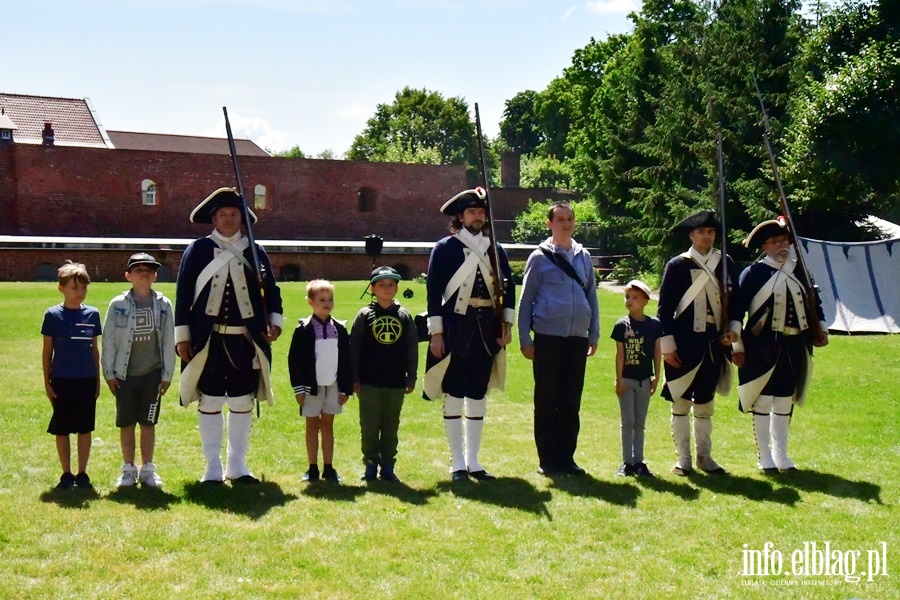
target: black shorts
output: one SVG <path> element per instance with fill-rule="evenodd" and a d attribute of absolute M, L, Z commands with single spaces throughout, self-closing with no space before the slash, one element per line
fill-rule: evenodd
<path fill-rule="evenodd" d="M 212 333 L 209 342 L 209 349 L 206 363 L 199 379 L 197 387 L 200 392 L 209 396 L 224 396 L 235 397 L 254 394 L 258 388 L 260 372 L 258 365 L 254 368 L 256 352 L 253 342 L 243 335 L 223 335 Z"/>
<path fill-rule="evenodd" d="M 161 369 L 143 375 L 129 377 L 125 380 L 119 380 L 119 386 L 116 398 L 116 426 L 122 428 L 138 424 L 146 426 L 152 426 L 158 423 L 161 406 L 159 395 L 159 385 L 161 381 Z"/>
<path fill-rule="evenodd" d="M 98 382 L 98 378 L 60 378 L 51 380 L 50 384 L 57 396 L 53 401 L 53 414 L 46 432 L 55 435 L 84 434 L 94 431 Z"/>

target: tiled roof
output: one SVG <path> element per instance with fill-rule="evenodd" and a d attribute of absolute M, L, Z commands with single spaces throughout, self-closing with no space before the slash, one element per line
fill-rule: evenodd
<path fill-rule="evenodd" d="M 17 127 L 13 132 L 13 139 L 16 143 L 39 144 L 43 143 L 42 132 L 46 122 L 51 123 L 55 136 L 55 145 L 105 148 L 109 147 L 105 131 L 96 118 L 89 99 L 60 98 L 0 93 L 0 104 L 5 114 Z"/>
<path fill-rule="evenodd" d="M 227 139 L 219 138 L 164 134 L 117 131 L 109 130 L 108 134 L 116 149 L 160 151 L 230 155 Z M 235 139 L 236 150 L 239 156 L 270 156 L 267 152 L 248 139 Z"/>

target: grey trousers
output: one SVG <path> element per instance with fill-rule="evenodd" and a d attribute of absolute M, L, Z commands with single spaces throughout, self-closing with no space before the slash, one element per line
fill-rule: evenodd
<path fill-rule="evenodd" d="M 630 465 L 634 465 L 644 462 L 643 450 L 644 446 L 644 429 L 649 407 L 651 382 L 649 378 L 641 381 L 625 378 L 626 391 L 619 398 L 621 421 L 621 434 L 623 463 Z"/>

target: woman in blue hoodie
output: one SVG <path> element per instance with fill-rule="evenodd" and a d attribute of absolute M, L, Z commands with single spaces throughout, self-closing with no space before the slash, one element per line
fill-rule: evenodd
<path fill-rule="evenodd" d="M 589 253 L 572 237 L 575 227 L 574 209 L 567 202 L 556 202 L 549 208 L 547 224 L 552 234 L 528 257 L 519 305 L 518 326 L 521 351 L 526 358 L 533 361 L 534 387 L 534 432 L 541 474 L 549 475 L 564 473 L 583 476 L 584 470 L 573 460 L 580 426 L 579 413 L 587 358 L 596 352 L 600 333 L 595 274 Z"/>

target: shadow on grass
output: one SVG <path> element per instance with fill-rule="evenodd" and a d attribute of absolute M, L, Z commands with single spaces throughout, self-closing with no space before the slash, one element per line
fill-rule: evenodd
<path fill-rule="evenodd" d="M 202 505 L 208 508 L 246 516 L 252 519 L 259 519 L 272 509 L 286 504 L 297 499 L 297 495 L 284 493 L 278 484 L 264 481 L 256 485 L 209 485 L 195 481 L 184 485 L 185 501 Z"/>
<path fill-rule="evenodd" d="M 494 481 L 482 482 L 469 480 L 455 481 L 444 481 L 437 484 L 437 490 L 443 493 L 451 493 L 458 497 L 493 505 L 525 511 L 541 516 L 545 516 L 548 520 L 552 520 L 552 516 L 547 509 L 546 505 L 552 498 L 552 494 L 548 491 L 540 491 L 529 482 L 521 478 L 505 477 L 497 477 Z"/>
<path fill-rule="evenodd" d="M 93 488 L 87 490 L 76 487 L 68 490 L 58 490 L 54 488 L 42 493 L 40 497 L 41 502 L 57 504 L 60 507 L 82 509 L 88 508 L 92 502 L 100 498 L 99 493 Z"/>
<path fill-rule="evenodd" d="M 860 499 L 865 502 L 874 502 L 878 504 L 883 504 L 880 497 L 881 487 L 875 484 L 863 481 L 852 481 L 837 475 L 809 470 L 801 470 L 791 472 L 781 473 L 771 480 L 785 487 L 800 489 L 804 491 L 824 493 L 835 497 Z"/>
<path fill-rule="evenodd" d="M 171 505 L 179 503 L 182 499 L 175 495 L 158 488 L 153 488 L 133 486 L 128 488 L 118 488 L 107 495 L 105 499 L 122 504 L 130 504 L 141 510 L 168 510 Z"/>
<path fill-rule="evenodd" d="M 793 506 L 801 500 L 797 490 L 782 487 L 777 489 L 768 481 L 731 474 L 727 475 L 706 475 L 695 472 L 686 477 L 690 482 L 697 486 L 718 494 L 725 494 L 737 496 L 743 496 L 752 501 L 769 502 Z"/>
<path fill-rule="evenodd" d="M 580 476 L 572 476 L 566 475 L 551 477 L 551 487 L 558 489 L 574 496 L 591 497 L 610 503 L 636 508 L 638 498 L 642 494 L 642 490 L 632 483 L 603 481 L 587 473 Z"/>
<path fill-rule="evenodd" d="M 318 499 L 336 501 L 352 502 L 365 493 L 364 489 L 358 486 L 341 485 L 330 481 L 320 481 L 312 483 L 304 482 L 301 483 L 301 495 Z"/>
<path fill-rule="evenodd" d="M 642 487 L 645 487 L 656 492 L 673 494 L 686 501 L 693 501 L 698 499 L 700 494 L 700 490 L 693 486 L 656 477 L 651 478 L 647 477 L 638 477 L 634 479 L 635 483 Z"/>
<path fill-rule="evenodd" d="M 366 482 L 365 489 L 366 493 L 375 493 L 394 497 L 403 502 L 415 505 L 424 505 L 428 503 L 430 499 L 435 497 L 439 494 L 434 488 L 428 489 L 417 489 L 409 486 L 401 481 L 395 482 L 385 482 L 379 480 Z"/>

